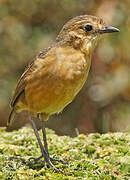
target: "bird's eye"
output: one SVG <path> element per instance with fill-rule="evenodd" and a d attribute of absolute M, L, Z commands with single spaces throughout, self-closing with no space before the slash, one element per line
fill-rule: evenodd
<path fill-rule="evenodd" d="M 86 24 L 85 29 L 87 32 L 92 30 L 93 29 L 92 25 L 87 25 Z"/>

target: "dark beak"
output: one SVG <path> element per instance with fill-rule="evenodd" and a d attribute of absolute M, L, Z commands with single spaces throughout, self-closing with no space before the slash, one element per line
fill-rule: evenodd
<path fill-rule="evenodd" d="M 106 33 L 108 33 L 119 32 L 120 30 L 114 27 L 110 26 L 107 26 L 97 31 L 101 34 Z"/>

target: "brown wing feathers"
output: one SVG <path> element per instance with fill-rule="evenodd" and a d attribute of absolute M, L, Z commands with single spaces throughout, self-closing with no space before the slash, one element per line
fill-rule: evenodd
<path fill-rule="evenodd" d="M 38 58 L 42 58 L 44 61 L 44 58 L 46 54 L 53 46 L 53 45 L 50 47 L 49 47 L 46 49 L 42 51 L 34 58 L 33 59 L 29 64 L 25 70 L 25 72 L 24 72 L 19 80 L 17 85 L 13 96 L 11 102 L 11 106 L 12 110 L 11 111 L 7 122 L 7 126 L 8 126 L 12 123 L 14 118 L 16 114 L 15 109 L 16 103 L 17 105 L 18 100 L 22 94 L 23 95 L 25 92 L 25 78 L 26 76 L 30 71 L 31 70 L 34 63 L 37 59 Z"/>

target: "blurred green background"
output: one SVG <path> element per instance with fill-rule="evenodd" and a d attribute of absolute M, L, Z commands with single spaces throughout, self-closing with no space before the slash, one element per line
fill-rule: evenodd
<path fill-rule="evenodd" d="M 23 1 L 15 0 L 0 0 L 0 126 L 5 126 L 10 110 L 9 104 L 12 94 L 17 82 L 28 63 L 38 52 L 51 44 L 64 24 L 70 19 L 78 15 L 87 14 L 95 15 L 103 18 L 105 22 L 120 29 L 120 33 L 104 35 L 93 54 L 92 59 L 92 65 L 87 82 L 82 90 L 73 102 L 67 107 L 64 110 L 61 114 L 53 116 L 47 123 L 47 127 L 54 129 L 59 134 L 63 134 L 76 135 L 76 133 L 104 132 L 111 131 L 126 131 L 130 129 L 130 1 L 128 0 L 58 0 L 21 0 Z M 11 128 L 17 128 L 22 126 L 29 122 L 28 117 L 28 112 L 24 112 L 19 115 Z"/>

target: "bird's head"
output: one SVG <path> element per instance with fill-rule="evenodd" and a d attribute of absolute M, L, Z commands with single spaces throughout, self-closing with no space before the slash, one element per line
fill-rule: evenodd
<path fill-rule="evenodd" d="M 105 33 L 119 32 L 119 29 L 116 28 L 111 26 L 106 26 L 106 25 L 102 19 L 94 16 L 86 15 L 81 15 L 83 16 L 78 16 L 72 19 L 65 24 L 62 29 L 57 38 L 57 41 L 65 41 L 71 43 L 76 48 L 84 48 L 84 50 L 90 49 L 92 50 L 95 46 L 96 43 L 100 36 L 101 35 Z"/>

